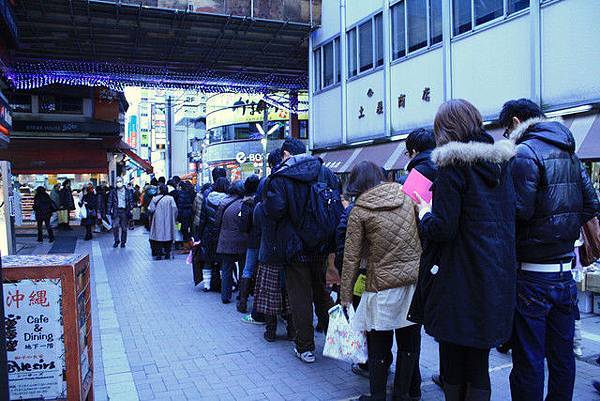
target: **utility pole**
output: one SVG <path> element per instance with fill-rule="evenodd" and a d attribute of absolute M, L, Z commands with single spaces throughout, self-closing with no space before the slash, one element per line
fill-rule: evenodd
<path fill-rule="evenodd" d="M 269 123 L 268 114 L 268 106 L 265 101 L 265 106 L 263 112 L 263 133 L 264 137 L 260 140 L 263 146 L 262 165 L 262 169 L 263 177 L 267 177 L 267 154 L 268 132 L 268 121 Z"/>
<path fill-rule="evenodd" d="M 167 169 L 167 177 L 170 178 L 172 173 L 172 147 L 171 143 L 172 133 L 172 98 L 169 94 L 167 98 L 166 109 L 166 124 L 167 147 L 167 162 L 168 160 Z"/>

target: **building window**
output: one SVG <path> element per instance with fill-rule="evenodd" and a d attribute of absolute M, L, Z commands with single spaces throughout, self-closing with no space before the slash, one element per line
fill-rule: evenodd
<path fill-rule="evenodd" d="M 358 27 L 359 51 L 359 72 L 363 72 L 373 68 L 373 36 L 372 21 L 368 21 Z"/>
<path fill-rule="evenodd" d="M 529 7 L 529 0 L 453 0 L 452 6 L 453 20 L 453 32 L 455 36 L 470 31 L 476 27 L 525 9 Z"/>
<path fill-rule="evenodd" d="M 378 13 L 358 26 L 353 28 L 347 32 L 348 54 L 348 74 L 349 78 L 377 67 L 383 65 L 384 60 L 383 39 L 383 18 L 382 13 Z"/>
<path fill-rule="evenodd" d="M 431 0 L 430 5 L 430 44 L 432 45 L 438 43 L 442 41 L 442 0 Z"/>
<path fill-rule="evenodd" d="M 392 28 L 392 58 L 395 59 L 406 56 L 406 45 L 405 22 L 405 9 L 404 2 L 400 2 L 395 5 L 391 8 Z"/>
<path fill-rule="evenodd" d="M 341 53 L 339 46 L 340 44 L 340 39 L 338 37 L 315 49 L 313 53 L 314 57 L 314 67 L 315 91 L 319 91 L 335 84 L 339 82 L 341 77 L 340 68 L 339 64 L 340 60 L 339 54 Z"/>
<path fill-rule="evenodd" d="M 315 87 L 315 91 L 319 91 L 322 87 L 321 78 L 321 48 L 318 48 L 314 53 L 314 65 Z"/>
<path fill-rule="evenodd" d="M 394 4 L 391 8 L 392 40 L 393 59 L 397 59 L 405 56 L 408 54 L 431 46 L 442 41 L 442 21 L 441 0 L 404 0 Z"/>
<path fill-rule="evenodd" d="M 347 33 L 348 63 L 348 72 L 350 78 L 358 74 L 357 65 L 357 46 L 356 33 L 356 29 L 353 29 Z"/>
<path fill-rule="evenodd" d="M 11 103 L 11 108 L 13 112 L 22 113 L 32 113 L 32 108 L 31 95 L 17 94 L 13 96 Z"/>
<path fill-rule="evenodd" d="M 63 96 L 47 95 L 39 95 L 39 112 L 51 114 L 53 113 L 64 114 L 83 114 L 83 100 L 80 98 Z"/>
<path fill-rule="evenodd" d="M 374 21 L 374 26 L 375 32 L 374 30 L 375 50 L 375 65 L 379 66 L 383 65 L 384 61 L 383 40 L 383 15 L 380 13 L 375 16 Z"/>

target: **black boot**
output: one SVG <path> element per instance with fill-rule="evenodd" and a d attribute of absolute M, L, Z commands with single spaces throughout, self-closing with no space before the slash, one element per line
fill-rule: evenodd
<path fill-rule="evenodd" d="M 445 397 L 445 401 L 465 401 L 465 395 L 464 386 L 460 385 L 448 384 L 450 383 L 443 381 L 443 389 Z"/>
<path fill-rule="evenodd" d="M 386 359 L 381 359 L 369 358 L 369 367 L 370 395 L 363 395 L 359 397 L 359 401 L 385 401 L 387 394 L 387 379 L 389 364 Z"/>
<path fill-rule="evenodd" d="M 393 391 L 393 401 L 418 401 L 421 397 L 420 385 L 421 379 L 419 369 L 419 352 L 398 352 L 396 366 Z"/>
<path fill-rule="evenodd" d="M 269 342 L 274 342 L 276 339 L 277 320 L 277 316 L 270 315 L 266 315 L 266 327 L 264 335 L 265 340 Z"/>
<path fill-rule="evenodd" d="M 465 401 L 490 401 L 491 395 L 491 389 L 480 389 L 473 387 L 469 385 L 466 392 Z"/>
<path fill-rule="evenodd" d="M 37 242 L 41 242 L 39 243 L 43 242 L 43 235 L 40 233 L 38 233 L 37 238 Z"/>
<path fill-rule="evenodd" d="M 247 303 L 249 295 L 250 289 L 250 279 L 246 278 L 242 278 L 240 282 L 240 287 L 239 300 L 237 304 L 237 308 L 238 312 L 243 313 L 247 313 Z"/>

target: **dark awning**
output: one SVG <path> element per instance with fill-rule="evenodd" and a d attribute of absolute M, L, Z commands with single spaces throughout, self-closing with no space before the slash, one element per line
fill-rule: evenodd
<path fill-rule="evenodd" d="M 137 165 L 147 173 L 150 174 L 153 172 L 153 168 L 152 164 L 138 155 L 131 149 L 126 149 L 122 150 L 122 152 L 129 157 L 131 161 L 135 163 Z"/>
<path fill-rule="evenodd" d="M 597 112 L 593 113 L 564 117 L 564 123 L 571 131 L 575 139 L 576 147 L 576 152 L 579 158 L 583 160 L 600 160 L 600 113 Z"/>
<path fill-rule="evenodd" d="M 387 170 L 398 170 L 403 169 L 408 161 L 408 157 L 404 154 L 405 146 L 405 141 L 391 141 L 385 143 L 368 146 L 328 151 L 316 155 L 323 159 L 324 165 L 328 167 L 335 173 L 345 173 L 350 172 L 355 165 L 366 160 L 371 161 Z"/>
<path fill-rule="evenodd" d="M 79 139 L 36 139 L 12 138 L 8 148 L 0 151 L 0 160 L 7 160 L 11 162 L 13 174 L 73 174 L 96 173 L 108 173 L 107 151 L 102 139 L 87 140 Z"/>

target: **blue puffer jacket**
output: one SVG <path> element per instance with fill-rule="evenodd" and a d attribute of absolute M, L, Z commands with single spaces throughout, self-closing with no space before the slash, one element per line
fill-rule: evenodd
<path fill-rule="evenodd" d="M 272 174 L 265 183 L 267 191 L 264 205 L 267 218 L 272 220 L 276 224 L 277 234 L 277 240 L 274 251 L 281 263 L 296 261 L 301 254 L 305 252 L 304 245 L 294 225 L 301 221 L 306 206 L 311 184 L 317 181 L 323 162 L 320 158 L 302 154 L 291 157 L 281 164 L 277 171 Z M 329 188 L 339 188 L 338 179 L 328 168 L 323 166 L 324 170 L 325 180 Z"/>
<path fill-rule="evenodd" d="M 547 263 L 570 262 L 574 256 L 574 242 L 579 238 L 581 226 L 598 213 L 598 198 L 581 162 L 575 155 L 575 141 L 571 132 L 561 122 L 539 119 L 532 119 L 522 123 L 511 133 L 511 138 L 517 146 L 517 153 L 513 163 L 513 179 L 517 196 L 517 257 L 520 262 Z"/>

